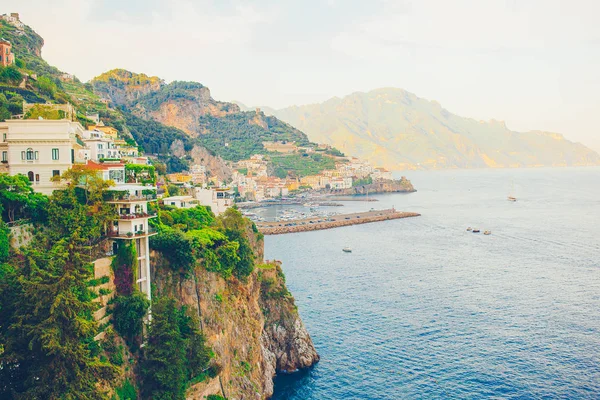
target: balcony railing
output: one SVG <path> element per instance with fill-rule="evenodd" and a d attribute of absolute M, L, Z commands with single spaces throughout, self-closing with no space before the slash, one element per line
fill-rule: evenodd
<path fill-rule="evenodd" d="M 141 213 L 120 214 L 119 213 L 118 219 L 123 220 L 131 220 L 141 218 L 152 218 L 157 216 L 157 212 L 151 213 L 146 213 L 141 212 Z"/>
<path fill-rule="evenodd" d="M 137 195 L 127 194 L 123 192 L 109 192 L 105 194 L 105 201 L 109 202 L 130 201 L 137 201 L 141 200 L 152 201 L 157 199 L 157 195 L 155 193 L 151 194 L 147 194 Z"/>
<path fill-rule="evenodd" d="M 138 231 L 134 233 L 132 232 L 122 233 L 117 230 L 114 230 L 107 232 L 107 236 L 111 238 L 124 239 L 131 239 L 152 236 L 158 233 L 155 228 L 149 227 L 147 231 Z"/>

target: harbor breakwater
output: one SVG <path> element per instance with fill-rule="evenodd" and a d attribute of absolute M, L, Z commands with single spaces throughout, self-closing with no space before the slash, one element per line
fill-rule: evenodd
<path fill-rule="evenodd" d="M 290 221 L 268 222 L 260 222 L 256 223 L 258 230 L 265 235 L 272 235 L 301 232 L 329 229 L 346 226 L 396 219 L 421 216 L 419 213 L 397 211 L 394 209 L 387 209 L 385 210 L 378 210 L 366 212 L 336 215 L 331 217 L 314 217 Z"/>

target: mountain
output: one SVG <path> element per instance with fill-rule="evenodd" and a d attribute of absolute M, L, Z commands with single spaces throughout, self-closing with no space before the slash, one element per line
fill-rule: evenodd
<path fill-rule="evenodd" d="M 374 164 L 397 170 L 419 168 L 453 168 L 567 166 L 600 165 L 600 155 L 581 144 L 568 141 L 560 134 L 540 131 L 516 132 L 508 129 L 504 122 L 494 121 L 484 122 L 458 116 L 449 112 L 436 102 L 423 99 L 402 89 L 382 88 L 365 93 L 357 92 L 342 98 L 335 97 L 319 104 L 290 107 L 272 111 L 273 115 L 307 133 L 311 141 L 333 145 L 347 154 L 370 160 Z"/>
<path fill-rule="evenodd" d="M 188 138 L 182 141 L 189 146 L 196 144 L 204 147 L 227 160 L 237 161 L 265 151 L 262 142 L 267 141 L 293 141 L 300 145 L 310 144 L 306 134 L 273 116 L 267 116 L 261 110 L 242 111 L 238 105 L 231 103 L 218 101 L 212 98 L 209 88 L 199 83 L 177 81 L 167 84 L 162 79 L 123 70 L 111 70 L 91 80 L 91 84 L 96 93 L 122 108 L 125 112 L 147 121 L 154 121 L 184 131 Z"/>

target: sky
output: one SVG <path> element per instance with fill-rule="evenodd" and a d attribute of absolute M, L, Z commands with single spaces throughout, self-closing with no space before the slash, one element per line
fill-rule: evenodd
<path fill-rule="evenodd" d="M 450 112 L 479 120 L 503 120 L 513 131 L 542 130 L 563 133 L 568 139 L 581 142 L 600 152 L 600 1 L 594 0 L 260 0 L 253 1 L 207 0 L 0 0 L 1 12 L 20 12 L 22 21 L 38 32 L 45 40 L 43 56 L 49 63 L 86 81 L 107 70 L 117 68 L 159 76 L 167 81 L 180 80 L 198 81 L 210 88 L 214 99 L 277 108 L 325 101 L 329 98 L 384 87 L 398 87 L 439 103 Z"/>

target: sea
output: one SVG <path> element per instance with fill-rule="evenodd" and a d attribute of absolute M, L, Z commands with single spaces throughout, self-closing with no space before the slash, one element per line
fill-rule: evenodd
<path fill-rule="evenodd" d="M 265 258 L 282 260 L 288 286 L 295 298 L 298 310 L 322 359 L 314 368 L 276 378 L 274 400 L 370 399 L 600 399 L 600 168 L 558 168 L 554 169 L 530 169 L 423 171 L 404 172 L 417 189 L 416 193 L 375 195 L 377 202 L 348 201 L 341 207 L 330 207 L 334 212 L 353 212 L 387 208 L 422 213 L 418 217 L 325 230 L 265 237 Z M 481 233 L 467 232 L 468 227 L 479 228 Z M 341 252 L 346 245 L 352 249 L 351 253 Z M 509 194 L 517 198 L 516 202 L 507 201 Z M 492 234 L 484 237 L 483 230 L 490 230 Z"/>

